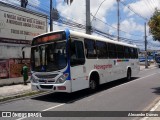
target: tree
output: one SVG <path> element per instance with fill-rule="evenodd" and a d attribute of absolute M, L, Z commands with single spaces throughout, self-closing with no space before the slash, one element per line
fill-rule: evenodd
<path fill-rule="evenodd" d="M 153 15 L 150 19 L 148 23 L 150 29 L 150 33 L 153 35 L 153 39 L 156 41 L 159 41 L 160 43 L 160 11 L 156 10 Z"/>

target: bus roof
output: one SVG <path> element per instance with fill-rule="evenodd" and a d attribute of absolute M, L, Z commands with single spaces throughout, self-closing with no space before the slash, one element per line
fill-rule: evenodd
<path fill-rule="evenodd" d="M 110 43 L 117 44 L 121 45 L 126 46 L 137 48 L 137 46 L 135 45 L 130 44 L 122 42 L 112 40 L 108 38 L 99 37 L 99 36 L 90 35 L 83 33 L 70 30 L 70 35 L 72 36 L 76 36 L 74 37 L 78 36 L 78 37 L 92 39 L 106 42 Z"/>
<path fill-rule="evenodd" d="M 86 34 L 81 32 L 77 32 L 72 30 L 69 30 L 71 36 L 77 37 L 75 36 L 82 38 L 86 38 L 96 40 L 98 40 L 110 43 L 117 44 L 125 46 L 137 48 L 137 46 L 135 45 L 130 44 L 122 42 L 112 40 L 108 38 L 105 38 L 97 36 Z M 41 34 L 35 37 L 36 38 L 40 36 L 41 36 L 53 33 L 58 32 L 62 32 L 66 30 L 56 30 L 58 31 L 53 31 Z"/>

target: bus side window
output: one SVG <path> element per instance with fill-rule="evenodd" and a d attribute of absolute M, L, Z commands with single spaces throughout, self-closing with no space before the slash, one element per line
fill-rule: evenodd
<path fill-rule="evenodd" d="M 133 48 L 134 54 L 134 58 L 137 59 L 138 57 L 138 50 L 135 48 Z"/>
<path fill-rule="evenodd" d="M 75 41 L 77 40 L 71 42 L 70 54 L 70 58 L 71 66 L 81 65 L 85 63 L 84 50 L 83 43 L 80 41 Z"/>
<path fill-rule="evenodd" d="M 100 41 L 96 41 L 97 54 L 99 59 L 109 58 L 108 57 L 107 44 L 104 42 Z"/>
<path fill-rule="evenodd" d="M 132 59 L 133 59 L 137 56 L 134 55 L 136 55 L 134 51 L 134 48 L 130 48 L 130 52 L 132 52 L 130 54 Z"/>
<path fill-rule="evenodd" d="M 125 58 L 130 58 L 129 52 L 129 48 L 125 46 L 124 48 L 125 52 Z"/>
<path fill-rule="evenodd" d="M 131 58 L 131 49 L 132 48 L 128 47 L 129 54 L 129 58 Z"/>
<path fill-rule="evenodd" d="M 84 40 L 86 52 L 86 57 L 89 59 L 96 59 L 97 57 L 96 48 L 95 41 L 90 39 L 86 39 Z"/>
<path fill-rule="evenodd" d="M 124 58 L 124 47 L 122 45 L 118 45 L 116 46 L 117 48 L 117 57 L 120 58 Z"/>
<path fill-rule="evenodd" d="M 117 56 L 116 45 L 111 43 L 108 43 L 108 46 L 109 58 L 117 58 Z"/>

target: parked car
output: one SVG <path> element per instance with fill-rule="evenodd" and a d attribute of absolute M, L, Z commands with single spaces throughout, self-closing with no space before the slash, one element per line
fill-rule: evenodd
<path fill-rule="evenodd" d="M 154 63 L 154 59 L 153 56 L 148 56 L 148 61 L 150 61 L 150 63 Z"/>
<path fill-rule="evenodd" d="M 139 61 L 140 65 L 145 65 L 145 57 L 139 57 Z M 151 63 L 149 59 L 148 60 L 147 64 L 148 62 L 148 66 L 150 66 L 150 62 Z"/>
<path fill-rule="evenodd" d="M 155 60 L 158 67 L 160 68 L 160 56 L 156 56 Z"/>

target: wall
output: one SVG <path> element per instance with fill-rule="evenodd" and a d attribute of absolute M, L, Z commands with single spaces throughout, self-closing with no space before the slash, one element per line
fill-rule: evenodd
<path fill-rule="evenodd" d="M 22 50 L 25 51 L 26 58 L 29 58 L 30 56 L 30 48 L 28 47 L 31 43 L 31 40 L 36 36 L 43 33 L 47 32 L 47 16 L 30 10 L 12 5 L 10 5 L 6 3 L 0 2 L 0 45 L 0 59 L 20 58 L 22 58 Z"/>
<path fill-rule="evenodd" d="M 0 3 L 0 79 L 5 78 L 12 77 L 10 78 L 16 77 L 20 77 L 21 75 L 21 69 L 24 64 L 24 62 L 27 62 L 29 67 L 30 59 L 30 48 L 31 40 L 36 36 L 43 33 L 47 32 L 47 16 L 43 14 L 27 9 L 1 2 Z M 25 59 L 23 59 L 22 52 L 23 50 L 25 53 Z"/>

